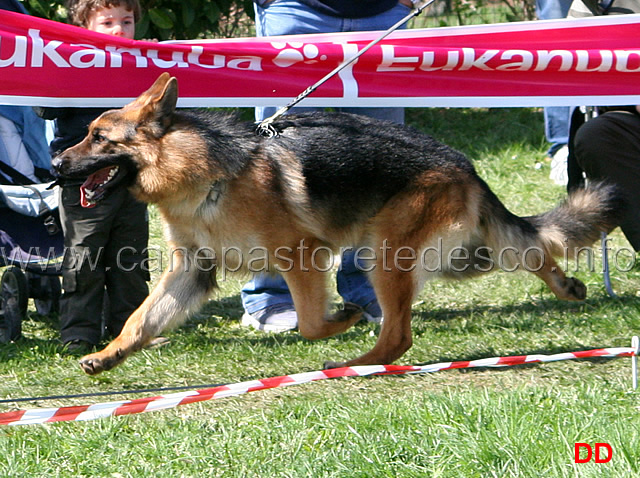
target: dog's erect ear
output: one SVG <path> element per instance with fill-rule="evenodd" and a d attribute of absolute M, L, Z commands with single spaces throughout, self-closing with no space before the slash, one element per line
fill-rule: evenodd
<path fill-rule="evenodd" d="M 151 87 L 125 108 L 130 109 L 134 109 L 139 110 L 139 117 L 142 122 L 152 122 L 159 125 L 163 134 L 171 123 L 172 117 L 176 107 L 178 96 L 178 87 L 176 78 L 164 72 L 158 78 Z"/>
<path fill-rule="evenodd" d="M 141 107 L 147 104 L 155 98 L 162 96 L 169 83 L 173 80 L 176 81 L 174 77 L 173 79 L 168 72 L 163 72 L 155 81 L 151 87 L 126 106 L 132 108 Z"/>
<path fill-rule="evenodd" d="M 150 99 L 149 105 L 153 107 L 155 119 L 161 125 L 165 131 L 171 123 L 172 117 L 176 107 L 178 98 L 178 86 L 176 77 L 171 77 L 166 82 L 161 92 Z"/>

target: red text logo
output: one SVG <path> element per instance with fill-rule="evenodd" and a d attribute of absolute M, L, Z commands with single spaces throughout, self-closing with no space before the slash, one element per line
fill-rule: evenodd
<path fill-rule="evenodd" d="M 596 463 L 608 463 L 613 458 L 613 448 L 607 443 L 596 443 L 593 447 L 586 443 L 575 443 L 575 463 L 586 463 L 590 461 L 594 458 Z M 606 453 L 602 451 L 606 449 Z"/>

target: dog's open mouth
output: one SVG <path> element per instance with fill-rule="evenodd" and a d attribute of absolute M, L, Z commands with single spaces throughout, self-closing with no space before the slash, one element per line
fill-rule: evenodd
<path fill-rule="evenodd" d="M 110 166 L 97 171 L 90 175 L 80 188 L 81 196 L 81 206 L 87 208 L 95 207 L 97 203 L 104 197 L 107 190 L 107 186 L 117 175 L 120 168 L 117 166 Z"/>

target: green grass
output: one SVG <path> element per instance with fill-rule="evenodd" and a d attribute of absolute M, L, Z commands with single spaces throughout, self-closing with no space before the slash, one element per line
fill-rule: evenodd
<path fill-rule="evenodd" d="M 0 476 L 175 477 L 467 477 L 628 477 L 640 475 L 640 394 L 631 389 L 630 358 L 570 361 L 496 369 L 457 370 L 410 376 L 338 379 L 183 406 L 175 409 L 94 421 L 0 428 Z M 57 342 L 56 319 L 29 314 L 21 341 L 0 346 L 0 398 L 102 392 L 172 386 L 229 383 L 319 369 L 324 360 L 353 357 L 368 350 L 374 344 L 377 326 L 360 324 L 341 336 L 315 342 L 304 340 L 296 332 L 268 335 L 239 326 L 241 278 L 229 278 L 200 312 L 179 329 L 166 334 L 171 340 L 169 347 L 142 351 L 114 370 L 93 378 L 83 375 L 72 357 L 62 355 Z M 548 354 L 604 347 L 627 346 L 640 329 L 638 290 L 640 270 L 612 273 L 617 300 L 606 296 L 600 274 L 581 267 L 576 275 L 589 286 L 589 298 L 581 303 L 560 303 L 534 276 L 502 272 L 464 283 L 429 282 L 414 307 L 414 345 L 399 363 L 412 364 L 538 353 Z M 525 215 L 548 209 L 564 196 L 564 190 L 549 181 L 541 111 L 529 109 L 409 109 L 407 121 L 468 154 L 482 176 L 514 213 Z M 575 442 L 607 442 L 613 447 L 614 458 L 607 464 L 574 464 Z M 0 412 L 24 408 L 52 407 L 108 401 L 110 397 L 0 404 Z M 152 207 L 152 243 L 162 245 L 161 229 Z M 618 230 L 612 234 L 614 248 L 627 245 Z M 141 397 L 131 394 L 114 400 Z"/>

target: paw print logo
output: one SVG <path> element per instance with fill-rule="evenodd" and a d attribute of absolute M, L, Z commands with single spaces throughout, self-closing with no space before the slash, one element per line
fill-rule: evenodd
<path fill-rule="evenodd" d="M 326 55 L 319 56 L 319 51 L 316 45 L 310 44 L 304 44 L 301 42 L 296 42 L 288 43 L 276 42 L 271 44 L 276 49 L 281 50 L 273 61 L 273 63 L 277 66 L 285 68 L 302 61 L 306 64 L 311 64 L 326 60 Z"/>

